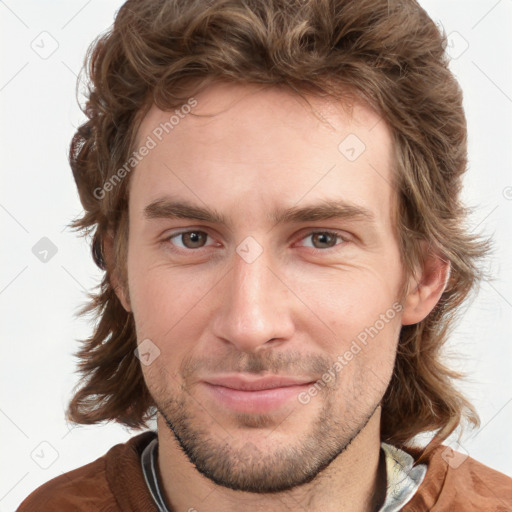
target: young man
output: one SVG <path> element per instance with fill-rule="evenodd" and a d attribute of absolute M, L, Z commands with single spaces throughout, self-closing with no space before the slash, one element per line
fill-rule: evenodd
<path fill-rule="evenodd" d="M 69 157 L 85 213 L 73 226 L 94 231 L 93 256 L 105 273 L 101 291 L 88 308 L 97 312 L 99 323 L 78 354 L 85 381 L 69 405 L 68 419 L 85 425 L 111 419 L 133 428 L 147 428 L 147 420 L 156 413 L 158 432 L 145 431 L 91 463 L 52 480 L 27 497 L 18 510 L 185 511 L 283 510 L 336 511 L 504 510 L 512 505 L 512 480 L 440 443 L 465 419 L 478 426 L 476 411 L 451 384 L 456 374 L 441 364 L 440 352 L 455 312 L 481 276 L 476 263 L 488 250 L 488 242 L 465 232 L 459 193 L 466 164 L 466 128 L 460 89 L 447 66 L 441 33 L 415 1 L 207 1 L 131 0 L 119 10 L 113 29 L 94 43 L 89 61 L 91 90 L 86 109 L 88 120 L 74 136 Z M 424 431 L 436 434 L 428 447 L 414 447 L 413 438 Z"/>

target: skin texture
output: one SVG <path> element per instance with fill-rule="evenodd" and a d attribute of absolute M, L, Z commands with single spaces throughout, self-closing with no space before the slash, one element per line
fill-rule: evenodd
<path fill-rule="evenodd" d="M 392 223 L 392 136 L 385 122 L 369 108 L 355 103 L 350 111 L 324 98 L 307 98 L 325 122 L 321 122 L 304 100 L 284 89 L 217 82 L 196 96 L 197 106 L 152 148 L 132 172 L 129 193 L 128 289 L 116 288 L 124 307 L 134 315 L 139 343 L 150 340 L 155 360 L 142 365 L 145 381 L 158 407 L 159 469 L 167 501 L 178 511 L 279 510 L 377 510 L 385 490 L 385 475 L 380 457 L 380 402 L 391 379 L 400 327 L 420 321 L 432 310 L 444 289 L 448 268 L 434 253 L 413 276 L 406 276 L 400 262 L 397 236 Z M 250 376 L 285 375 L 317 383 L 330 368 L 335 376 L 317 390 L 307 403 L 295 396 L 276 409 L 262 412 L 236 411 L 217 400 L 203 380 L 226 373 Z M 365 208 L 375 215 L 372 223 L 346 218 L 276 224 L 267 215 L 276 209 L 315 205 L 325 200 L 342 200 Z M 213 209 L 227 218 L 227 224 L 184 218 L 145 218 L 144 210 L 151 202 L 165 198 Z M 138 140 L 141 145 L 170 114 L 153 107 L 139 129 Z M 353 162 L 337 146 L 352 133 L 366 146 Z M 350 359 L 344 356 L 366 327 L 380 327 Z M 341 371 L 332 366 L 342 356 Z M 110 241 L 106 246 L 107 258 L 113 249 Z M 174 236 L 186 229 L 193 234 Z M 335 232 L 340 238 L 320 233 Z"/>

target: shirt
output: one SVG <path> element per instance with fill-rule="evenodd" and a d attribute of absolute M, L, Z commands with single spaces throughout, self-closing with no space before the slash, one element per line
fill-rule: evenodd
<path fill-rule="evenodd" d="M 146 447 L 157 438 L 157 433 L 150 430 L 134 436 L 126 442 L 115 445 L 105 454 L 92 462 L 56 477 L 37 488 L 19 505 L 18 512 L 48 512 L 52 511 L 77 512 L 159 512 L 158 508 L 144 477 L 142 455 Z M 400 509 L 404 512 L 421 512 L 425 511 L 446 512 L 504 512 L 512 509 L 512 479 L 505 475 L 488 467 L 469 457 L 460 462 L 465 456 L 447 457 L 447 446 L 441 445 L 432 451 L 425 461 L 426 469 L 421 482 L 407 503 Z M 421 450 L 408 449 L 404 452 L 383 443 L 382 448 L 386 453 L 386 468 L 388 472 L 388 482 L 395 481 L 395 487 L 389 488 L 383 507 L 394 505 L 392 500 L 401 500 L 401 487 L 396 484 L 401 482 L 405 490 L 414 484 L 393 476 L 389 472 L 400 472 L 400 467 L 407 468 L 412 459 L 399 460 L 402 452 L 416 460 Z M 415 474 L 409 471 L 408 475 L 414 481 Z M 458 460 L 457 464 L 448 464 L 452 460 Z M 398 456 L 398 465 L 392 456 Z M 196 504 L 197 510 L 201 510 L 200 504 Z M 397 509 L 383 509 L 387 512 Z"/>

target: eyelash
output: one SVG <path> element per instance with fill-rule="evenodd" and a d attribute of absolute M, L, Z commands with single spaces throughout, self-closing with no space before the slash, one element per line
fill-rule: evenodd
<path fill-rule="evenodd" d="M 178 252 L 199 252 L 208 246 L 205 246 L 194 249 L 188 248 L 176 248 L 173 243 L 168 244 L 173 239 L 185 234 L 192 233 L 202 233 L 211 238 L 211 236 L 205 231 L 197 229 L 189 229 L 174 233 L 164 238 L 162 242 L 173 247 L 171 251 Z M 302 240 L 317 234 L 325 234 L 334 237 L 338 240 L 341 240 L 342 244 L 338 243 L 334 246 L 321 249 L 313 247 L 308 247 L 315 251 L 328 252 L 337 248 L 341 245 L 345 245 L 350 240 L 336 231 L 322 230 L 316 230 L 309 232 L 299 239 Z"/>

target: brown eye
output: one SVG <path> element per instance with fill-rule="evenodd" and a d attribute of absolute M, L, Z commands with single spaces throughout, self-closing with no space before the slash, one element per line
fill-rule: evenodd
<path fill-rule="evenodd" d="M 338 238 L 341 238 L 336 233 L 324 232 L 315 232 L 317 233 L 312 233 L 307 237 L 311 237 L 313 244 L 314 248 L 318 249 L 322 249 L 329 248 L 336 246 Z"/>
<path fill-rule="evenodd" d="M 184 232 L 178 233 L 168 238 L 168 239 L 172 244 L 176 245 L 180 248 L 187 249 L 198 249 L 203 247 L 206 243 L 208 237 L 207 233 L 200 231 L 188 231 Z"/>
<path fill-rule="evenodd" d="M 184 245 L 188 248 L 197 248 L 201 247 L 206 243 L 207 235 L 206 233 L 198 231 L 192 231 L 181 234 L 181 239 Z"/>

